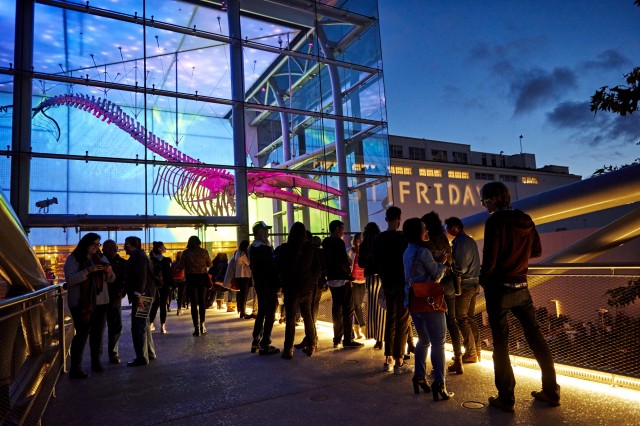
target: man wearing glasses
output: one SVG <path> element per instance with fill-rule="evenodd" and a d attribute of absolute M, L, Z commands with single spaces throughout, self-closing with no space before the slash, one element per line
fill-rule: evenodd
<path fill-rule="evenodd" d="M 557 384 L 554 364 L 551 352 L 537 322 L 531 294 L 528 289 L 527 277 L 529 258 L 541 256 L 542 250 L 540 239 L 531 217 L 519 210 L 511 209 L 509 189 L 502 182 L 491 182 L 484 185 L 481 190 L 481 202 L 491 216 L 487 220 L 485 225 L 483 257 L 480 275 L 480 284 L 484 289 L 494 349 L 493 354 L 495 382 L 498 392 L 497 396 L 489 398 L 489 404 L 506 412 L 514 412 L 515 399 L 514 390 L 516 384 L 510 361 L 508 348 L 509 330 L 507 315 L 510 310 L 521 325 L 527 342 L 540 366 L 542 373 L 542 390 L 530 392 L 534 398 L 551 406 L 560 406 L 560 388 Z"/>

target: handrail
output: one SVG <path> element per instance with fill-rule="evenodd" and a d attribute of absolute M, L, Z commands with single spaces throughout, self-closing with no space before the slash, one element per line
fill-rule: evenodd
<path fill-rule="evenodd" d="M 630 273 L 633 271 L 640 271 L 640 266 L 636 263 L 610 263 L 604 264 L 583 263 L 579 264 L 575 263 L 558 263 L 554 264 L 539 264 L 529 265 L 529 275 L 555 275 L 551 272 L 557 271 L 557 275 L 568 275 L 568 271 L 580 271 L 609 270 L 611 275 L 620 276 L 638 276 L 640 273 Z M 626 273 L 622 273 L 618 271 L 629 271 Z"/>
<path fill-rule="evenodd" d="M 10 298 L 0 302 L 0 310 L 4 308 L 10 307 L 39 297 L 48 293 L 56 291 L 61 288 L 60 292 L 62 292 L 64 283 L 61 283 L 45 287 L 41 289 L 22 295 Z"/>

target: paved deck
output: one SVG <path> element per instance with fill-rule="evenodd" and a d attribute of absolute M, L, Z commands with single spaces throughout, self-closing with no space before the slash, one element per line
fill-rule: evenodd
<path fill-rule="evenodd" d="M 310 358 L 298 350 L 291 362 L 276 356 L 260 356 L 250 353 L 252 321 L 211 309 L 207 313 L 208 335 L 193 338 L 190 314 L 177 317 L 174 310 L 168 315 L 168 334 L 153 333 L 159 359 L 145 367 L 131 368 L 124 363 L 117 365 L 105 364 L 106 372 L 92 374 L 88 380 L 70 381 L 66 375 L 62 375 L 42 421 L 44 425 L 147 425 L 158 424 L 181 425 L 201 424 L 232 425 L 339 425 L 440 424 L 501 425 L 505 424 L 558 425 L 638 424 L 640 417 L 640 393 L 565 377 L 558 378 L 562 388 L 562 406 L 554 409 L 531 399 L 529 392 L 539 388 L 539 372 L 517 367 L 516 414 L 509 414 L 485 406 L 487 397 L 495 393 L 491 361 L 466 366 L 464 375 L 448 376 L 448 387 L 456 396 L 449 401 L 434 403 L 428 394 L 413 395 L 410 374 L 398 376 L 381 371 L 384 358 L 381 351 L 372 349 L 374 341 L 368 341 L 365 348 L 355 350 L 333 349 L 329 327 L 321 327 L 319 351 Z M 121 356 L 125 362 L 134 357 L 129 331 L 129 311 L 123 311 L 124 331 L 121 343 Z M 284 325 L 274 325 L 273 344 L 281 348 L 284 336 Z M 85 368 L 89 371 L 88 346 L 85 352 Z M 296 342 L 303 336 L 303 329 L 298 326 Z"/>

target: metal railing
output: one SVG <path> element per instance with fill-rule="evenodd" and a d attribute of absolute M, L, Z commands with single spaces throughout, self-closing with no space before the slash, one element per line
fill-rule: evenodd
<path fill-rule="evenodd" d="M 557 370 L 563 374 L 591 380 L 640 389 L 640 340 L 636 337 L 640 326 L 640 302 L 621 308 L 615 308 L 608 305 L 606 291 L 613 288 L 626 286 L 630 281 L 640 279 L 640 267 L 632 265 L 574 265 L 531 266 L 529 276 L 529 284 L 539 323 L 553 353 Z M 509 313 L 509 320 L 511 328 L 509 346 L 514 365 L 538 367 L 524 338 L 524 334 L 517 320 Z M 492 351 L 492 337 L 482 293 L 479 293 L 476 314 L 483 350 Z M 327 291 L 321 302 L 319 319 L 331 323 L 331 297 Z M 365 293 L 363 310 L 366 318 L 367 297 Z"/>
<path fill-rule="evenodd" d="M 60 373 L 65 370 L 65 363 L 73 332 L 73 327 L 66 303 L 66 292 L 60 284 L 0 302 L 0 387 L 0 424 L 15 425 L 32 425 L 38 424 L 52 394 Z"/>

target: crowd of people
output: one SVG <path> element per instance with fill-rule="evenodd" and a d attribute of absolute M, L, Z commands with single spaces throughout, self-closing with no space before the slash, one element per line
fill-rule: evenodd
<path fill-rule="evenodd" d="M 253 242 L 242 241 L 231 259 L 221 252 L 213 260 L 197 236 L 190 237 L 185 250 L 178 252 L 174 262 L 164 255 L 166 248 L 162 242 L 154 242 L 149 257 L 142 249 L 139 237 L 127 237 L 123 248 L 130 258 L 126 261 L 119 256 L 116 241 L 106 240 L 100 253 L 100 235 L 92 233 L 85 234 L 67 260 L 64 268 L 68 291 L 68 302 L 76 331 L 71 346 L 71 379 L 88 377 L 81 367 L 84 348 L 89 339 L 92 371 L 100 372 L 104 330 L 108 327 L 108 354 L 110 363 L 119 363 L 118 343 L 122 330 L 120 311 L 125 294 L 132 306 L 131 333 L 136 357 L 128 366 L 143 366 L 156 357 L 152 334 L 154 320 L 159 309 L 161 333 L 167 333 L 166 321 L 172 298 L 176 292 L 177 315 L 181 315 L 189 300 L 195 336 L 205 335 L 206 301 L 216 299 L 219 310 L 228 292 L 227 311 L 234 312 L 236 303 L 240 318 L 255 319 L 250 351 L 262 355 L 280 354 L 283 359 L 291 360 L 297 348 L 310 357 L 319 349 L 316 325 L 322 293 L 328 288 L 332 297 L 333 348 L 358 349 L 364 346 L 360 339 L 375 339 L 374 349 L 383 351 L 384 361 L 382 370 L 399 375 L 411 372 L 414 393 L 431 391 L 434 401 L 450 399 L 454 394 L 447 389 L 446 373 L 464 374 L 464 365 L 481 361 L 481 343 L 475 316 L 475 300 L 480 288 L 484 289 L 492 334 L 497 396 L 488 398 L 490 406 L 513 413 L 515 381 L 508 353 L 508 324 L 506 316 L 509 311 L 521 322 L 527 340 L 542 369 L 542 390 L 531 392 L 536 399 L 557 407 L 560 397 L 552 356 L 537 324 L 526 275 L 529 258 L 541 254 L 540 240 L 532 220 L 522 211 L 511 209 L 508 188 L 499 182 L 491 182 L 481 189 L 481 203 L 491 215 L 485 226 L 483 258 L 481 262 L 476 242 L 464 232 L 463 222 L 457 217 L 447 218 L 443 224 L 437 213 L 432 211 L 419 218 L 402 219 L 402 211 L 393 205 L 386 210 L 387 229 L 382 232 L 375 222 L 367 223 L 362 233 L 353 234 L 349 250 L 345 245 L 343 221 L 335 220 L 329 224 L 330 235 L 323 240 L 311 234 L 300 221 L 292 225 L 285 243 L 273 248 L 269 236 L 271 227 L 261 220 L 253 225 Z M 410 310 L 409 303 L 412 283 L 425 281 L 439 283 L 443 290 L 446 309 L 425 312 Z M 284 297 L 280 315 L 285 319 L 285 334 L 282 351 L 272 344 L 271 336 L 281 293 Z M 454 354 L 451 365 L 445 366 L 445 340 L 448 331 Z M 256 294 L 257 308 L 246 314 L 246 298 L 252 286 Z M 300 343 L 294 344 L 298 317 L 304 322 L 304 336 Z M 426 363 L 430 347 L 433 380 L 429 385 Z M 366 315 L 362 308 L 366 295 L 367 301 Z M 415 358 L 412 366 L 409 362 L 412 352 Z M 418 337 L 414 343 L 413 329 Z"/>

